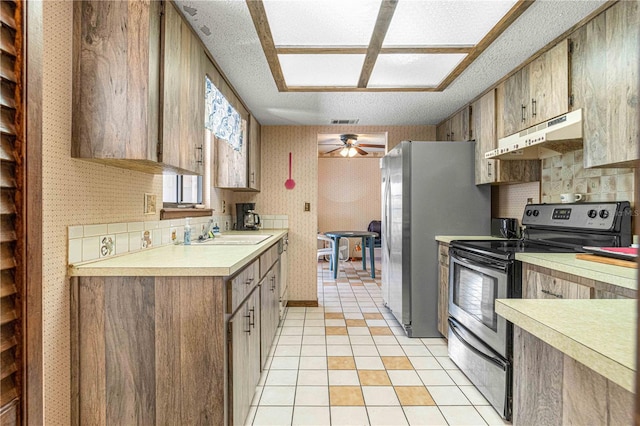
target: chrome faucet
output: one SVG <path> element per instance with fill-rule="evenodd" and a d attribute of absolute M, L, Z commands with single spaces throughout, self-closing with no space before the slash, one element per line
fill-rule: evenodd
<path fill-rule="evenodd" d="M 211 231 L 213 223 L 213 218 L 210 218 L 207 224 L 200 235 L 198 237 L 198 241 L 203 241 L 210 238 L 214 237 L 209 235 L 213 235 Z"/>

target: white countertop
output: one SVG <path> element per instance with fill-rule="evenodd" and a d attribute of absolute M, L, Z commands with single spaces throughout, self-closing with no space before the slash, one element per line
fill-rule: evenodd
<path fill-rule="evenodd" d="M 637 271 L 636 269 L 576 259 L 575 253 L 516 253 L 516 259 L 523 262 L 547 268 L 556 270 L 570 274 L 603 282 L 630 289 L 637 290 Z"/>
<path fill-rule="evenodd" d="M 168 245 L 100 260 L 70 265 L 68 269 L 69 276 L 229 276 L 236 273 L 287 234 L 288 229 L 269 229 L 258 231 L 243 231 L 229 232 L 224 234 L 269 234 L 273 236 L 258 244 L 244 245 L 199 245 L 195 242 L 191 245 Z"/>
<path fill-rule="evenodd" d="M 585 299 L 563 300 L 533 299 L 497 299 L 496 312 L 501 316 L 550 345 L 631 392 L 635 392 L 637 300 L 627 299 Z"/>
<path fill-rule="evenodd" d="M 436 241 L 445 243 L 449 244 L 454 240 L 501 240 L 505 238 L 488 236 L 488 235 L 464 236 L 450 236 L 436 235 L 435 238 Z"/>

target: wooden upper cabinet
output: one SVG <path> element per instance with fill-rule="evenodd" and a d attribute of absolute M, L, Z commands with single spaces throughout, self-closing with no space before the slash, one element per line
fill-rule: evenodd
<path fill-rule="evenodd" d="M 204 85 L 200 61 L 202 45 L 170 2 L 143 2 L 135 0 L 112 2 L 83 0 L 74 2 L 73 58 L 72 157 L 89 160 L 150 173 L 159 173 L 170 170 L 185 174 L 202 174 L 202 148 L 204 137 Z"/>
<path fill-rule="evenodd" d="M 439 141 L 448 141 L 450 136 L 450 123 L 449 119 L 447 119 L 436 126 L 436 140 Z"/>
<path fill-rule="evenodd" d="M 498 88 L 488 92 L 472 104 L 473 130 L 476 142 L 475 185 L 484 184 L 520 183 L 540 180 L 540 160 L 507 160 L 485 159 L 483 154 L 496 148 L 498 144 L 497 137 L 497 122 L 496 117 L 497 93 L 502 89 Z"/>
<path fill-rule="evenodd" d="M 470 107 L 467 106 L 446 120 L 439 124 L 436 128 L 436 139 L 439 141 L 466 141 L 471 139 L 470 127 Z"/>
<path fill-rule="evenodd" d="M 450 123 L 451 141 L 467 141 L 471 139 L 470 128 L 471 130 L 470 121 L 470 106 L 467 106 L 457 113 L 450 119 Z"/>
<path fill-rule="evenodd" d="M 73 58 L 72 157 L 153 172 L 158 172 L 157 151 L 159 135 L 159 114 L 160 36 L 161 2 L 122 1 L 118 2 L 90 1 L 74 1 Z"/>
<path fill-rule="evenodd" d="M 476 143 L 475 152 L 475 185 L 495 182 L 495 164 L 501 160 L 486 159 L 484 157 L 485 153 L 494 149 L 497 144 L 496 131 L 496 111 L 495 107 L 496 97 L 496 91 L 494 88 L 472 104 L 473 118 L 473 131 Z"/>
<path fill-rule="evenodd" d="M 564 40 L 529 64 L 529 95 L 531 99 L 529 106 L 530 110 L 528 115 L 529 119 L 528 126 L 532 126 L 565 113 L 569 111 L 569 52 L 568 41 Z"/>
<path fill-rule="evenodd" d="M 251 114 L 249 122 L 249 135 L 248 184 L 249 189 L 259 191 L 261 183 L 261 127 L 259 122 Z"/>
<path fill-rule="evenodd" d="M 203 175 L 204 170 L 204 73 L 202 64 L 203 48 L 189 26 L 182 18 L 172 3 L 166 3 L 164 19 L 163 73 L 162 125 L 162 148 L 160 161 L 182 173 Z"/>
<path fill-rule="evenodd" d="M 569 108 L 569 56 L 568 43 L 565 39 L 511 76 L 501 84 L 500 118 L 503 122 L 499 129 L 498 136 L 502 138 L 567 112 Z"/>
<path fill-rule="evenodd" d="M 527 119 L 527 100 L 529 96 L 528 73 L 525 67 L 504 81 L 499 92 L 502 97 L 502 109 L 501 113 L 502 125 L 499 137 L 502 137 L 513 134 L 526 127 Z"/>
<path fill-rule="evenodd" d="M 639 159 L 640 125 L 638 100 L 640 93 L 638 78 L 640 71 L 640 3 L 633 1 L 623 1 L 616 4 L 572 34 L 573 50 L 571 67 L 572 81 L 573 109 L 583 108 L 584 167 L 635 167 L 634 162 Z"/>

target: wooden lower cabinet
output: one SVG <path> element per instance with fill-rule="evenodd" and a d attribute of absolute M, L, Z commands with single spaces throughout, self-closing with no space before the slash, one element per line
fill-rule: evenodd
<path fill-rule="evenodd" d="M 191 276 L 181 277 L 148 276 L 90 277 L 71 277 L 71 321 L 72 421 L 72 425 L 143 424 L 244 424 L 251 402 L 280 320 L 280 260 L 276 244 L 275 253 L 270 249 L 232 277 Z M 262 268 L 263 259 L 271 265 L 267 271 Z"/>
<path fill-rule="evenodd" d="M 223 424 L 225 420 L 226 323 L 225 314 L 224 280 L 220 277 L 97 276 L 99 277 L 71 277 L 71 325 L 72 425 L 151 424 Z"/>
<path fill-rule="evenodd" d="M 260 366 L 264 367 L 266 361 L 271 348 L 275 333 L 279 323 L 279 285 L 280 263 L 278 260 L 260 282 L 261 304 L 261 320 L 261 347 Z"/>
<path fill-rule="evenodd" d="M 594 295 L 594 289 L 590 287 L 542 273 L 529 270 L 526 276 L 526 280 L 523 298 L 542 299 L 592 299 Z"/>
<path fill-rule="evenodd" d="M 448 335 L 448 311 L 449 289 L 449 256 L 448 252 L 449 248 L 449 244 L 441 242 L 439 243 L 438 258 L 439 276 L 438 299 L 438 330 L 446 339 Z"/>
<path fill-rule="evenodd" d="M 283 239 L 283 250 L 280 256 L 280 260 L 279 305 L 279 319 L 283 321 L 286 308 L 288 301 L 288 234 Z"/>
<path fill-rule="evenodd" d="M 569 274 L 559 271 L 530 264 L 522 263 L 522 297 L 532 299 L 601 299 L 624 298 L 637 298 L 636 291 L 631 289 L 625 288 L 602 282 Z"/>
<path fill-rule="evenodd" d="M 249 297 L 230 319 L 228 325 L 230 339 L 228 346 L 229 372 L 229 409 L 233 425 L 242 425 L 249 410 L 260 376 L 261 366 L 258 361 L 260 357 L 261 343 L 260 334 L 261 319 L 260 286 L 256 286 Z"/>
<path fill-rule="evenodd" d="M 518 425 L 613 425 L 632 424 L 633 394 L 527 332 L 514 325 L 514 365 L 513 424 Z M 530 264 L 522 263 L 523 298 L 538 299 L 552 299 L 556 298 L 571 299 L 636 298 L 635 291 L 605 283 Z"/>
<path fill-rule="evenodd" d="M 527 332 L 516 326 L 514 330 L 514 392 L 513 425 L 623 425 L 633 424 L 632 416 L 634 399 L 634 394 L 609 380 Z"/>

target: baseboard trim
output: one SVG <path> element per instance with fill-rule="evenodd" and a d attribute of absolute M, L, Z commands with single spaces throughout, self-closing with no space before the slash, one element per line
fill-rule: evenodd
<path fill-rule="evenodd" d="M 318 301 L 316 300 L 309 300 L 291 301 L 291 300 L 287 302 L 287 307 L 318 307 Z"/>

